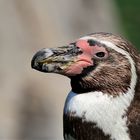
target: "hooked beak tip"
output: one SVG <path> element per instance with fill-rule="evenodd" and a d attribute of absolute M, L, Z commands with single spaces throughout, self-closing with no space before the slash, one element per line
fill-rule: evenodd
<path fill-rule="evenodd" d="M 42 67 L 41 65 L 43 64 L 40 64 L 41 61 L 53 55 L 53 53 L 51 49 L 43 49 L 39 51 L 33 56 L 33 57 L 31 61 L 31 67 L 34 69 L 40 70 Z"/>

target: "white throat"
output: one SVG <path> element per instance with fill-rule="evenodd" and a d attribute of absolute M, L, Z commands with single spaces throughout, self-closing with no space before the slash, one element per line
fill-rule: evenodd
<path fill-rule="evenodd" d="M 130 140 L 129 134 L 126 132 L 128 131 L 127 124 L 127 116 L 125 116 L 129 106 L 130 106 L 132 100 L 133 100 L 137 78 L 135 66 L 135 64 L 129 53 L 124 50 L 120 48 L 119 48 L 110 42 L 104 41 L 99 41 L 102 43 L 120 53 L 124 55 L 128 60 L 131 66 L 131 75 L 130 89 L 129 87 L 127 93 L 120 93 L 119 96 L 114 97 L 110 95 L 102 93 L 103 92 L 93 92 L 81 94 L 77 94 L 73 92 L 70 92 L 68 96 L 65 104 L 64 113 L 72 112 L 76 112 L 75 116 L 82 118 L 83 114 L 84 116 L 83 121 L 91 122 L 96 123 L 97 127 L 101 129 L 106 135 L 110 135 L 112 140 Z M 96 40 L 98 40 L 92 37 L 85 37 L 85 39 L 90 38 Z"/>
<path fill-rule="evenodd" d="M 82 118 L 84 114 L 83 122 L 84 121 L 96 123 L 97 127 L 101 129 L 107 136 L 107 134 L 111 135 L 111 138 L 117 140 L 130 140 L 129 137 L 129 135 L 127 133 L 127 128 L 126 124 L 127 118 L 122 116 L 127 112 L 125 112 L 129 106 L 131 101 L 133 97 L 133 95 L 128 93 L 127 94 L 123 94 L 117 97 L 108 96 L 107 94 L 103 94 L 102 92 L 93 92 L 82 94 L 76 94 L 72 92 L 70 92 L 67 99 L 65 106 L 65 111 L 66 115 L 68 112 L 74 112 L 76 113 L 75 116 Z M 71 99 L 70 96 L 73 96 Z"/>

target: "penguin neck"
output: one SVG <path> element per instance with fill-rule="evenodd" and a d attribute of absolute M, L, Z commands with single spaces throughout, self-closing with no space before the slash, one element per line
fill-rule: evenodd
<path fill-rule="evenodd" d="M 92 92 L 102 92 L 102 93 L 114 96 L 120 95 L 118 94 L 123 93 L 127 93 L 130 83 L 129 83 L 122 85 L 118 85 L 112 86 L 102 85 L 102 84 L 98 86 L 94 86 L 96 85 L 94 83 L 90 83 L 93 81 L 88 81 L 88 82 L 84 80 L 84 77 L 83 79 L 80 77 L 73 77 L 72 79 L 71 77 L 71 82 L 72 92 L 77 93 L 75 94 L 80 94 Z"/>
<path fill-rule="evenodd" d="M 126 140 L 130 140 L 128 133 L 127 122 L 127 118 L 126 114 L 129 106 L 130 106 L 131 102 L 133 99 L 133 94 L 128 93 L 130 92 L 124 93 L 122 93 L 118 96 L 114 97 L 110 95 L 102 93 L 103 92 L 92 92 L 80 94 L 75 93 L 71 91 L 67 97 L 64 109 L 64 114 L 69 116 L 70 117 L 76 117 L 86 122 L 90 122 L 94 124 L 106 134 L 111 136 L 112 138 L 113 139 L 120 140 L 122 137 L 126 139 Z M 117 135 L 116 132 L 117 131 L 120 135 Z"/>

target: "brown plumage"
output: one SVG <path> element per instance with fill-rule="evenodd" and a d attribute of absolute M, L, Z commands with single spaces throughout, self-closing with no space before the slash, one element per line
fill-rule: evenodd
<path fill-rule="evenodd" d="M 124 113 L 120 116 L 125 125 L 119 127 L 126 127 L 127 131 L 122 134 L 122 140 L 140 140 L 140 76 L 140 55 L 130 42 L 119 36 L 114 35 L 109 33 L 94 33 L 82 38 L 71 44 L 67 46 L 57 48 L 57 49 L 49 49 L 39 51 L 33 58 L 32 63 L 32 67 L 40 71 L 47 72 L 53 72 L 61 74 L 67 76 L 71 79 L 72 96 L 70 92 L 70 97 L 67 98 L 66 104 L 64 110 L 64 136 L 65 140 L 69 140 L 73 139 L 78 140 L 108 140 L 112 139 L 119 140 L 121 136 L 117 136 L 111 129 L 108 131 L 101 126 L 99 128 L 99 121 L 96 122 L 94 118 L 99 113 L 101 113 L 99 109 L 87 122 L 87 115 L 90 110 L 93 111 L 95 106 L 94 105 L 92 109 L 92 103 L 91 108 L 83 111 L 82 114 L 78 115 L 76 106 L 73 107 L 71 100 L 75 102 L 75 98 L 78 99 L 78 106 L 80 101 L 84 101 L 81 95 L 88 97 L 88 93 L 92 97 L 94 97 L 94 93 L 102 93 L 102 97 L 108 97 L 111 101 L 120 97 L 121 95 L 125 99 L 125 94 L 129 97 L 131 93 L 128 92 L 132 85 L 134 76 L 131 74 L 136 74 L 137 78 L 136 82 L 134 81 L 132 92 L 134 91 L 132 99 L 128 98 L 128 106 L 124 109 Z M 105 116 L 102 116 L 103 120 L 107 116 L 110 116 L 112 112 L 107 111 L 103 112 Z M 137 70 L 132 72 L 132 62 L 130 62 L 130 58 L 134 62 L 134 66 L 133 70 Z M 116 47 L 115 49 L 108 46 L 108 42 Z M 118 121 L 112 119 L 117 116 L 111 116 L 110 121 Z M 88 102 L 85 97 L 84 103 L 88 105 Z M 125 104 L 125 101 L 121 100 L 120 104 Z M 117 49 L 122 50 L 122 52 L 117 52 Z M 111 106 L 107 109 L 110 110 Z M 128 120 L 125 122 L 125 118 Z M 111 128 L 113 126 L 107 126 Z"/>

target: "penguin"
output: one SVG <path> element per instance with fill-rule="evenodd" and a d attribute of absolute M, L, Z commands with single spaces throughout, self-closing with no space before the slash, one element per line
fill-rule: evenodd
<path fill-rule="evenodd" d="M 37 52 L 33 57 L 31 63 L 32 68 L 39 71 L 47 73 L 55 73 L 63 75 L 68 77 L 71 81 L 71 91 L 69 92 L 65 102 L 63 120 L 64 131 L 63 135 L 65 140 L 140 140 L 140 54 L 132 44 L 124 38 L 114 34 L 110 33 L 99 32 L 97 33 L 93 33 L 80 38 L 69 44 L 61 47 L 53 48 L 45 48 Z"/>

